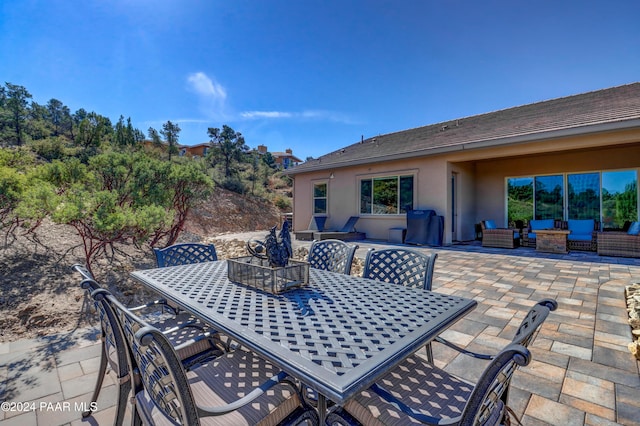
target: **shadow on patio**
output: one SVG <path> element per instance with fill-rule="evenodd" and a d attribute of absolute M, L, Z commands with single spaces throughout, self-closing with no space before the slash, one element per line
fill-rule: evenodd
<path fill-rule="evenodd" d="M 531 348 L 533 362 L 515 374 L 509 403 L 525 425 L 565 425 L 640 424 L 640 385 L 639 364 L 626 347 L 632 340 L 624 295 L 625 286 L 640 281 L 640 259 L 607 258 L 579 252 L 566 255 L 541 254 L 526 248 L 512 250 L 484 248 L 473 242 L 438 248 L 410 246 L 420 251 L 438 252 L 433 285 L 434 291 L 472 298 L 479 302 L 477 308 L 444 333 L 447 339 L 476 351 L 496 351 L 505 345 L 528 309 L 539 300 L 550 296 L 558 301 L 560 307 L 550 315 Z M 0 344 L 1 400 L 13 402 L 36 401 L 36 409 L 25 412 L 2 412 L 0 425 L 24 425 L 101 424 L 110 422 L 115 400 L 114 380 L 106 381 L 95 417 L 82 421 L 79 411 L 74 411 L 76 403 L 88 403 L 97 370 L 99 346 L 95 344 L 96 331 L 79 330 L 50 339 Z M 481 361 L 474 363 L 442 345 L 433 344 L 436 365 L 474 381 L 483 365 Z M 384 242 L 358 241 L 360 248 L 355 256 L 363 258 L 367 249 L 391 246 Z M 46 411 L 39 403 L 70 402 L 70 410 Z M 294 247 L 309 246 L 310 242 L 294 241 Z M 246 241 L 251 235 L 226 236 Z"/>

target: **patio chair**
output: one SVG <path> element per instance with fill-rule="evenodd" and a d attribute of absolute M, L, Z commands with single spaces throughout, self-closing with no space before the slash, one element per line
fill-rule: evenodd
<path fill-rule="evenodd" d="M 176 244 L 162 249 L 158 248 L 153 248 L 159 268 L 173 266 L 189 264 L 218 260 L 216 251 L 213 244 L 184 243 L 182 244 Z"/>
<path fill-rule="evenodd" d="M 622 228 L 627 230 L 622 232 L 617 231 L 597 232 L 597 253 L 601 256 L 615 256 L 640 258 L 640 222 L 630 222 Z"/>
<path fill-rule="evenodd" d="M 94 299 L 94 304 L 99 315 L 101 334 L 101 356 L 97 379 L 91 401 L 95 403 L 99 396 L 108 367 L 115 372 L 118 386 L 118 400 L 114 425 L 122 425 L 127 396 L 132 388 L 129 375 L 131 366 L 126 356 L 127 349 L 116 321 L 111 315 L 110 310 L 105 310 L 104 305 Z M 182 363 L 185 368 L 189 368 L 207 359 L 220 355 L 222 351 L 217 346 L 217 337 L 191 316 L 183 313 L 173 317 L 161 319 L 153 324 L 162 330 L 177 351 Z M 92 279 L 84 279 L 80 285 L 91 295 L 95 292 L 100 291 L 108 292 Z M 84 418 L 92 414 L 93 409 L 81 413 Z"/>
<path fill-rule="evenodd" d="M 482 237 L 482 246 L 485 247 L 510 248 L 515 248 L 520 246 L 521 233 L 518 229 L 502 228 L 497 228 L 495 222 L 491 220 L 481 221 Z"/>
<path fill-rule="evenodd" d="M 442 370 L 415 354 L 411 356 L 365 391 L 361 393 L 331 414 L 328 423 L 332 425 L 351 425 L 360 423 L 366 425 L 404 425 L 420 423 L 429 424 L 470 425 L 495 425 L 503 424 L 509 410 L 507 406 L 509 386 L 513 375 L 518 366 L 528 365 L 532 357 L 526 346 L 531 342 L 550 311 L 558 307 L 555 301 L 548 299 L 540 302 L 529 311 L 511 342 L 496 355 L 486 356 L 490 361 L 475 385 Z"/>
<path fill-rule="evenodd" d="M 557 302 L 552 299 L 543 299 L 536 304 L 525 316 L 517 330 L 511 343 L 520 345 L 527 347 L 532 343 L 539 328 L 551 311 L 555 311 L 558 306 Z M 493 355 L 477 353 L 467 350 L 439 336 L 434 340 L 464 354 L 475 358 L 489 360 L 494 359 Z"/>
<path fill-rule="evenodd" d="M 421 288 L 427 290 L 431 290 L 435 262 L 437 257 L 437 253 L 424 254 L 410 249 L 392 248 L 393 249 L 370 250 L 367 254 L 364 268 L 363 277 L 385 282 L 399 284 L 410 287 Z"/>
<path fill-rule="evenodd" d="M 331 239 L 320 241 L 313 241 L 309 251 L 308 260 L 310 267 L 349 275 L 351 271 L 352 263 L 355 252 L 359 246 L 357 245 L 350 245 L 340 240 Z"/>
<path fill-rule="evenodd" d="M 134 307 L 129 307 L 128 309 L 135 312 L 154 307 L 159 307 L 167 310 L 171 312 L 175 315 L 178 315 L 178 310 L 167 302 L 166 299 L 159 299 Z M 87 269 L 85 265 L 78 264 L 74 264 L 72 267 L 73 270 L 81 274 L 83 280 L 89 280 L 97 283 L 92 273 Z M 86 293 L 87 297 L 93 289 L 89 289 Z"/>
<path fill-rule="evenodd" d="M 431 290 L 434 268 L 437 257 L 437 253 L 424 254 L 410 249 L 393 248 L 393 249 L 371 250 L 367 252 L 363 274 L 363 277 L 385 282 L 399 284 L 409 287 L 420 288 L 426 290 Z M 427 358 L 431 363 L 433 358 L 431 343 L 428 343 L 425 347 Z"/>
<path fill-rule="evenodd" d="M 569 219 L 567 222 L 563 223 L 563 228 L 572 232 L 567 235 L 567 242 L 569 250 L 597 251 L 597 232 L 600 227 L 600 223 L 592 219 L 580 219 L 582 220 Z"/>
<path fill-rule="evenodd" d="M 251 352 L 239 349 L 202 364 L 188 371 L 184 369 L 171 343 L 163 333 L 131 313 L 105 290 L 98 290 L 92 295 L 117 320 L 131 355 L 130 362 L 137 369 L 139 381 L 134 391 L 134 424 L 142 423 L 146 425 L 167 424 L 198 425 L 202 421 L 208 425 L 231 425 L 278 424 L 282 422 L 296 423 L 308 420 L 317 422 L 316 413 L 302 402 L 298 388 L 288 379 L 286 374 Z"/>
<path fill-rule="evenodd" d="M 413 425 L 418 424 L 441 425 L 477 425 L 490 426 L 502 424 L 507 408 L 502 398 L 509 387 L 511 379 L 517 367 L 528 365 L 532 356 L 526 347 L 509 344 L 488 365 L 475 385 L 469 383 L 437 367 L 418 356 L 411 356 L 369 388 L 347 402 L 343 407 L 332 412 L 328 417 L 327 423 L 332 426 L 341 425 Z"/>

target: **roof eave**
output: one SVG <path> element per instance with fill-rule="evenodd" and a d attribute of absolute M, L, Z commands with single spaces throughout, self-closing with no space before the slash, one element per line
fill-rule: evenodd
<path fill-rule="evenodd" d="M 593 124 L 582 126 L 556 129 L 540 132 L 488 139 L 476 140 L 453 145 L 419 150 L 408 153 L 406 152 L 383 156 L 341 161 L 333 161 L 329 163 L 306 166 L 300 171 L 300 167 L 287 170 L 286 175 L 292 175 L 338 168 L 369 164 L 373 162 L 385 162 L 399 160 L 421 156 L 430 156 L 466 150 L 471 150 L 524 143 L 528 143 L 584 135 L 615 131 L 627 130 L 640 127 L 640 117 L 628 120 Z"/>

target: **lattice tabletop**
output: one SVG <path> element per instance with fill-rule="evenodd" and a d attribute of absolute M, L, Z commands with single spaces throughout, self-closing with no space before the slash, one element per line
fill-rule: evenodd
<path fill-rule="evenodd" d="M 133 272 L 133 277 L 253 350 L 323 394 L 337 402 L 342 402 L 358 390 L 371 384 L 376 378 L 429 341 L 475 307 L 476 303 L 472 300 L 314 269 L 310 269 L 310 285 L 277 295 L 264 292 L 228 281 L 226 263 L 220 261 Z"/>

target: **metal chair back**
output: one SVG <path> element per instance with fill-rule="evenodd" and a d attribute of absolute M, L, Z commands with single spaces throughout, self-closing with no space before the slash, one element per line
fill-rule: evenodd
<path fill-rule="evenodd" d="M 437 367 L 431 362 L 417 355 L 410 356 L 370 388 L 371 392 L 362 392 L 353 401 L 346 404 L 343 411 L 336 411 L 331 424 L 342 425 L 351 425 L 349 417 L 355 417 L 360 423 L 395 424 L 411 424 L 416 421 L 431 424 L 469 425 L 487 426 L 503 424 L 507 415 L 508 394 L 512 377 L 518 367 L 528 365 L 531 360 L 531 354 L 525 346 L 531 343 L 551 311 L 557 309 L 557 301 L 550 299 L 544 299 L 537 303 L 527 314 L 520 325 L 512 342 L 495 356 L 481 355 L 467 351 L 463 353 L 491 361 L 474 386 Z M 423 406 L 417 402 L 422 400 L 427 395 L 429 404 Z M 409 416 L 414 420 L 402 419 L 403 414 Z M 370 411 L 371 406 L 384 405 Z"/>
<path fill-rule="evenodd" d="M 410 249 L 393 248 L 393 249 L 372 250 L 367 253 L 363 275 L 363 277 L 391 283 L 400 284 L 406 286 L 431 290 L 435 262 L 437 257 L 437 253 L 424 254 Z"/>
<path fill-rule="evenodd" d="M 487 367 L 479 379 L 468 399 L 461 417 L 459 424 L 488 425 L 499 425 L 503 423 L 506 412 L 506 398 L 512 377 L 518 367 L 528 365 L 531 360 L 531 355 L 528 349 L 520 345 L 510 344 L 501 351 Z"/>
<path fill-rule="evenodd" d="M 156 407 L 161 411 L 163 415 L 177 424 L 199 424 L 197 410 L 193 401 L 193 395 L 180 360 L 172 345 L 163 333 L 132 313 L 106 290 L 97 290 L 91 294 L 108 311 L 116 318 L 126 341 L 132 358 L 132 362 L 139 374 L 140 388 L 133 390 L 136 394 L 144 388 Z"/>
<path fill-rule="evenodd" d="M 113 311 L 103 302 L 97 299 L 93 298 L 95 306 L 99 316 L 101 331 L 102 351 L 97 380 L 91 402 L 97 402 L 108 365 L 117 375 L 118 399 L 114 424 L 122 424 L 124 419 L 128 399 L 132 384 L 130 372 L 133 370 L 126 341 Z M 100 287 L 98 283 L 91 279 L 84 279 L 81 284 L 82 288 L 90 292 L 92 296 L 96 292 L 108 292 Z M 85 419 L 94 411 L 90 410 L 81 414 Z"/>
<path fill-rule="evenodd" d="M 541 325 L 546 319 L 551 311 L 555 311 L 557 309 L 558 305 L 557 301 L 550 299 L 544 299 L 540 301 L 530 310 L 522 321 L 515 334 L 512 343 L 528 347 L 535 337 Z"/>
<path fill-rule="evenodd" d="M 507 411 L 504 396 L 510 385 L 512 377 L 518 366 L 528 365 L 531 360 L 531 355 L 528 349 L 520 345 L 509 344 L 494 358 L 481 375 L 475 386 L 437 367 L 416 355 L 411 356 L 369 388 L 345 404 L 344 408 L 335 410 L 328 418 L 330 425 L 350 426 L 354 424 L 403 425 L 410 424 L 496 426 L 503 423 Z"/>
<path fill-rule="evenodd" d="M 72 267 L 73 270 L 81 274 L 83 280 L 95 280 L 94 276 L 93 275 L 88 269 L 85 265 L 79 264 L 74 264 Z"/>
<path fill-rule="evenodd" d="M 197 263 L 209 261 L 214 261 L 218 260 L 216 251 L 213 244 L 183 243 L 185 244 L 176 244 L 163 249 L 153 248 L 156 258 L 158 268 L 165 267 Z"/>
<path fill-rule="evenodd" d="M 314 241 L 311 246 L 309 251 L 308 260 L 310 267 L 317 269 L 325 270 L 349 275 L 351 271 L 353 259 L 359 245 L 350 245 L 340 240 L 334 239 L 328 239 L 320 241 Z"/>

